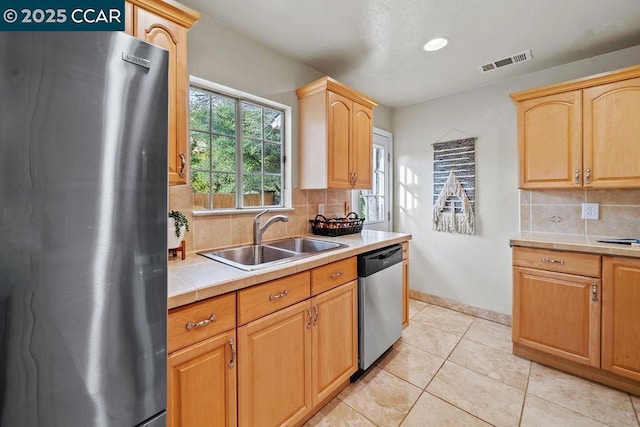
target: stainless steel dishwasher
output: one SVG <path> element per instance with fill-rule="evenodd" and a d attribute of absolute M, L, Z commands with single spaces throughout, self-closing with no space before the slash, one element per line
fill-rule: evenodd
<path fill-rule="evenodd" d="M 372 364 L 401 337 L 402 331 L 402 246 L 398 244 L 363 254 L 358 257 L 358 286 L 359 344 L 359 368 L 364 371 Z"/>

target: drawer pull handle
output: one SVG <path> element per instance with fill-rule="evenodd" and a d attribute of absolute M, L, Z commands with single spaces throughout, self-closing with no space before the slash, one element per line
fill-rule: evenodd
<path fill-rule="evenodd" d="M 208 324 L 216 321 L 217 320 L 217 316 L 213 312 L 210 317 L 207 319 L 205 319 L 196 323 L 194 323 L 190 321 L 187 322 L 185 326 L 186 330 L 190 330 L 194 328 L 201 327 L 208 325 Z"/>
<path fill-rule="evenodd" d="M 288 295 L 288 289 L 285 289 L 284 291 L 278 294 L 272 294 L 269 296 L 269 300 L 272 301 L 282 298 Z"/>
<path fill-rule="evenodd" d="M 335 272 L 330 274 L 330 278 L 332 279 L 336 279 L 344 275 L 344 271 L 338 271 L 340 272 Z"/>
<path fill-rule="evenodd" d="M 308 317 L 308 322 L 306 326 L 307 329 L 311 329 L 312 321 L 312 316 L 311 311 L 308 307 L 306 310 L 306 313 Z"/>
<path fill-rule="evenodd" d="M 229 339 L 228 343 L 231 349 L 231 359 L 228 363 L 228 367 L 230 368 L 234 367 L 235 363 L 236 355 L 236 351 L 233 339 Z"/>
<path fill-rule="evenodd" d="M 549 259 L 549 258 L 544 257 L 540 260 L 544 263 L 557 263 L 561 265 L 565 264 L 564 263 L 564 260 Z"/>
<path fill-rule="evenodd" d="M 320 315 L 319 309 L 317 305 L 318 304 L 313 304 L 313 308 L 315 315 L 315 317 L 313 321 L 313 325 L 316 326 Z"/>
<path fill-rule="evenodd" d="M 598 295 L 597 297 L 598 290 L 598 286 L 597 284 L 593 284 L 592 287 L 592 301 L 597 302 L 598 300 Z"/>

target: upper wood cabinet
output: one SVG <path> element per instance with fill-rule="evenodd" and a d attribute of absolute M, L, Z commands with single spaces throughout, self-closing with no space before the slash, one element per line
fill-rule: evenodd
<path fill-rule="evenodd" d="M 299 102 L 299 187 L 303 189 L 323 188 L 352 189 L 370 189 L 372 182 L 372 149 L 373 109 L 378 105 L 376 101 L 328 77 L 324 77 L 296 90 Z"/>
<path fill-rule="evenodd" d="M 188 98 L 189 80 L 187 68 L 187 30 L 192 27 L 199 18 L 200 14 L 172 0 L 128 0 L 125 4 L 126 22 L 125 31 L 138 38 L 167 50 L 169 54 L 169 86 L 168 90 L 169 106 L 168 156 L 169 184 L 186 184 L 188 147 Z"/>
<path fill-rule="evenodd" d="M 617 188 L 640 187 L 640 123 L 637 119 L 640 115 L 640 65 L 622 70 L 561 84 L 510 94 L 518 106 L 519 187 L 527 189 L 562 188 Z"/>

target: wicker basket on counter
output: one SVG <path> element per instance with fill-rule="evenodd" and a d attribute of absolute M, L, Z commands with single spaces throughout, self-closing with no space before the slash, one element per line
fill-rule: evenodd
<path fill-rule="evenodd" d="M 346 217 L 340 218 L 332 218 L 328 219 L 322 215 L 316 215 L 315 219 L 309 220 L 312 226 L 313 234 L 333 237 L 338 236 L 357 233 L 361 232 L 365 218 L 359 218 L 355 212 L 350 212 Z"/>

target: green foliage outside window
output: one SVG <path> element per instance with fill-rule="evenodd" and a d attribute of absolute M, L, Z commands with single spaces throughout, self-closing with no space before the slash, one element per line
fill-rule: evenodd
<path fill-rule="evenodd" d="M 225 208 L 237 208 L 245 206 L 280 206 L 283 177 L 283 112 L 241 100 L 193 87 L 190 90 L 190 147 L 191 185 L 197 196 L 202 196 L 202 207 L 210 209 Z M 229 205 L 230 195 L 235 201 L 232 206 Z M 243 197 L 235 196 L 239 188 Z"/>

